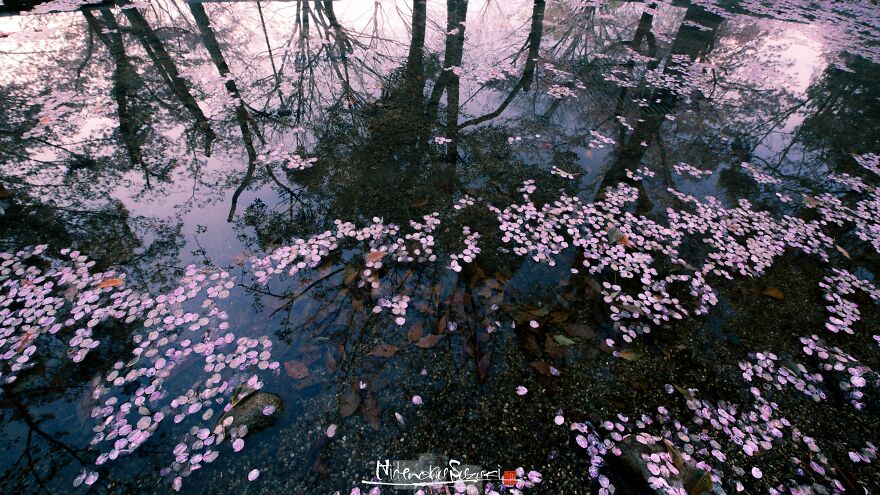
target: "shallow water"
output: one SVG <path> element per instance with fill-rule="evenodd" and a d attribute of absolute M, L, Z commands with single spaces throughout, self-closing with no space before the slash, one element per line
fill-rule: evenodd
<path fill-rule="evenodd" d="M 2 485 L 4 493 L 135 492 L 333 493 L 372 489 L 377 462 L 434 455 L 489 469 L 536 471 L 526 493 L 649 493 L 687 478 L 670 472 L 676 450 L 721 493 L 830 493 L 880 489 L 875 444 L 879 442 L 880 291 L 874 281 L 880 263 L 880 86 L 880 20 L 876 5 L 727 2 L 347 1 L 332 2 L 145 2 L 85 5 L 58 1 L 0 17 L 0 244 L 6 269 L 19 249 L 47 245 L 19 255 L 0 276 Z M 214 430 L 236 387 L 277 393 L 283 405 L 265 428 L 244 433 L 244 449 L 232 447 L 239 432 Z M 600 456 L 593 440 L 626 455 L 644 443 L 663 459 L 646 459 L 642 475 L 611 452 Z M 45 318 L 26 309 L 37 303 L 57 306 L 60 330 Z M 80 278 L 45 285 L 51 279 L 78 262 Z M 214 364 L 233 355 L 237 345 L 243 357 L 222 369 Z M 142 310 L 117 304 L 140 297 Z"/>

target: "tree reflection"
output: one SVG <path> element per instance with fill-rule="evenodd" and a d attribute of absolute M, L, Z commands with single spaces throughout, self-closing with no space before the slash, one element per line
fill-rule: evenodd
<path fill-rule="evenodd" d="M 465 226 L 480 233 L 483 253 L 458 273 L 434 264 L 389 269 L 385 276 L 392 287 L 411 290 L 419 324 L 444 337 L 443 347 L 468 386 L 487 378 L 492 359 L 501 359 L 502 346 L 488 337 L 500 310 L 514 315 L 517 352 L 537 363 L 564 362 L 565 353 L 546 331 L 528 327 L 529 313 L 568 315 L 576 302 L 593 311 L 597 328 L 611 327 L 592 278 L 568 272 L 552 275 L 565 294 L 530 307 L 523 301 L 533 296 L 526 259 L 509 253 L 493 214 L 484 208 L 453 208 L 457 201 L 472 198 L 500 207 L 522 200 L 521 184 L 531 178 L 543 186 L 532 197 L 538 206 L 566 193 L 599 199 L 609 187 L 628 182 L 639 189 L 638 213 L 659 217 L 672 203 L 665 188 L 677 185 L 673 165 L 686 162 L 704 170 L 728 169 L 715 185 L 697 185 L 713 193 L 735 190 L 738 162 L 756 160 L 802 184 L 830 170 L 854 171 L 851 154 L 871 151 L 878 132 L 876 65 L 850 58 L 849 71 L 827 67 L 800 98 L 787 88 L 758 88 L 729 76 L 748 69 L 770 28 L 740 24 L 700 5 L 624 2 L 595 6 L 538 0 L 524 3 L 521 26 L 510 29 L 503 44 L 473 42 L 487 27 L 474 0 L 448 0 L 438 14 L 447 18 L 434 27 L 426 0 L 407 1 L 398 19 L 379 1 L 358 20 L 332 0 L 247 5 L 168 2 L 149 8 L 131 3 L 76 12 L 69 30 L 77 48 L 37 60 L 18 83 L 0 89 L 0 104 L 8 118 L 0 123 L 0 225 L 4 250 L 35 242 L 80 247 L 107 266 L 116 265 L 157 286 L 171 279 L 184 256 L 181 214 L 220 203 L 237 239 L 222 239 L 245 250 L 238 261 L 332 228 L 336 218 L 365 226 L 375 219 L 404 226 L 436 211 L 444 223 L 436 233 L 436 251 L 444 255 L 461 251 Z M 298 393 L 317 385 L 342 396 L 362 377 L 381 383 L 395 368 L 376 362 L 370 351 L 390 330 L 370 309 L 379 302 L 369 287 L 357 286 L 357 275 L 365 270 L 364 254 L 356 250 L 334 254 L 309 275 L 268 288 L 245 282 L 252 300 L 240 302 L 244 328 L 270 327 L 292 357 L 322 362 L 328 377 L 298 384 Z M 50 449 L 79 454 L 81 439 L 49 441 L 55 418 L 40 418 L 35 410 L 77 398 L 91 377 L 59 364 L 14 392 L 2 411 L 23 426 L 16 438 L 27 442 L 23 457 L 4 469 L 31 476 L 14 484 L 50 491 L 45 474 L 61 468 L 34 444 L 42 437 Z M 181 183 L 193 191 L 189 199 L 169 206 L 172 217 L 148 218 L 132 209 L 150 201 L 159 211 Z M 81 96 L 65 96 L 65 113 L 44 112 L 45 97 L 81 89 Z M 311 467 L 319 473 L 327 442 L 323 437 L 306 453 Z M 122 343 L 92 364 L 104 370 L 128 350 Z M 559 265 L 578 268 L 582 253 L 566 252 Z M 291 154 L 317 159 L 311 167 L 291 167 Z M 607 148 L 596 147 L 590 131 L 615 138 Z M 655 181 L 632 178 L 641 167 L 657 173 Z M 330 400 L 319 413 L 334 418 L 340 405 Z M 105 329 L 125 344 L 127 328 Z M 572 180 L 550 171 L 552 165 L 572 173 Z M 762 198 L 763 191 L 751 184 L 750 198 Z M 856 115 L 861 126 L 846 125 Z"/>

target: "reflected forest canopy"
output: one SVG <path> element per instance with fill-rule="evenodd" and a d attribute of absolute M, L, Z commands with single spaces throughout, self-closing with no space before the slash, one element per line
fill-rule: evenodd
<path fill-rule="evenodd" d="M 244 1 L 118 0 L 6 0 L 0 7 L 0 392 L 3 493 L 108 493 L 485 494 L 846 494 L 880 491 L 877 451 L 880 436 L 880 64 L 880 10 L 875 1 L 338 0 Z M 386 462 L 429 473 L 417 478 L 380 468 Z"/>

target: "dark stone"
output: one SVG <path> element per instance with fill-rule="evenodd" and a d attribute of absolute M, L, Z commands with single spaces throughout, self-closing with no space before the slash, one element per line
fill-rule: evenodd
<path fill-rule="evenodd" d="M 232 417 L 233 421 L 230 428 L 236 428 L 246 424 L 249 433 L 255 432 L 263 429 L 271 425 L 280 415 L 283 409 L 283 402 L 280 396 L 272 393 L 264 392 L 254 392 L 237 403 L 231 410 L 227 412 L 220 418 L 219 423 L 221 423 L 228 417 Z M 273 414 L 267 416 L 263 414 L 263 409 L 270 405 L 275 407 Z"/>

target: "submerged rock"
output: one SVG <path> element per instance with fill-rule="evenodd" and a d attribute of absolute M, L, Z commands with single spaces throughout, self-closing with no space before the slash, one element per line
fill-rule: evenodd
<path fill-rule="evenodd" d="M 235 429 L 245 424 L 248 432 L 255 432 L 270 426 L 280 415 L 283 409 L 283 402 L 280 396 L 272 393 L 258 391 L 250 394 L 240 400 L 227 412 L 218 420 L 220 424 L 228 417 L 232 417 L 233 421 L 230 427 Z"/>
<path fill-rule="evenodd" d="M 632 484 L 631 488 L 641 493 L 655 493 L 657 487 L 671 491 L 693 495 L 711 494 L 722 495 L 726 493 L 721 486 L 713 483 L 710 474 L 698 468 L 690 461 L 685 461 L 678 449 L 671 444 L 665 445 L 660 443 L 648 444 L 639 443 L 633 435 L 617 443 L 622 455 L 611 460 L 624 478 Z M 670 474 L 667 470 L 675 467 L 679 474 Z"/>

